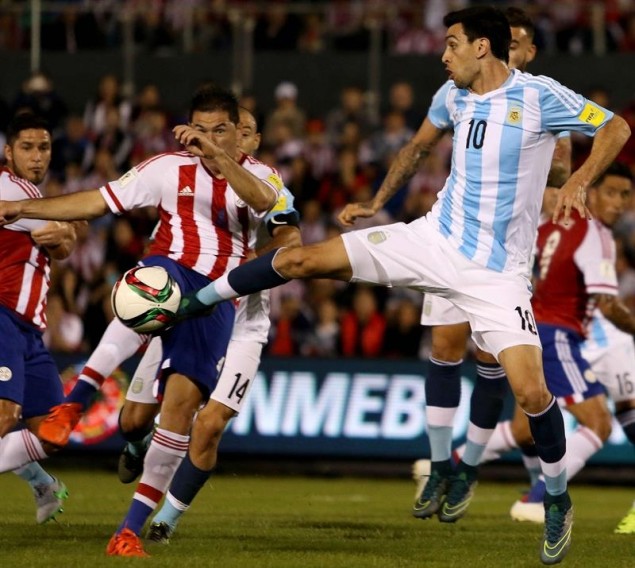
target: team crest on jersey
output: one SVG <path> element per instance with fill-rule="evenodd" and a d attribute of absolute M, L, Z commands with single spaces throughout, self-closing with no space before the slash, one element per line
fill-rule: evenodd
<path fill-rule="evenodd" d="M 584 374 L 584 379 L 589 383 L 594 383 L 598 380 L 596 376 L 591 369 L 587 369 Z"/>
<path fill-rule="evenodd" d="M 578 117 L 579 120 L 585 123 L 591 124 L 597 127 L 601 125 L 604 120 L 606 115 L 600 108 L 594 105 L 589 102 L 588 101 L 582 111 Z"/>
<path fill-rule="evenodd" d="M 5 366 L 1 366 L 3 367 L 0 367 L 0 381 L 5 382 L 9 381 L 12 377 L 13 375 L 11 369 Z"/>
<path fill-rule="evenodd" d="M 511 107 L 508 112 L 507 118 L 507 122 L 514 125 L 519 124 L 522 120 L 522 109 L 519 107 Z"/>
<path fill-rule="evenodd" d="M 119 185 L 123 188 L 131 182 L 137 177 L 138 173 L 137 168 L 132 168 L 127 172 L 120 177 L 118 181 Z"/>
<path fill-rule="evenodd" d="M 376 231 L 369 233 L 367 237 L 370 243 L 377 245 L 387 240 L 388 236 L 382 231 Z"/>

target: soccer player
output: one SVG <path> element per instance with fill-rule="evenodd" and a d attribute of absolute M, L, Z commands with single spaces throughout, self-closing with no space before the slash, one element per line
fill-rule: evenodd
<path fill-rule="evenodd" d="M 425 385 L 426 397 L 426 413 L 431 455 L 431 464 L 422 461 L 414 463 L 415 472 L 423 463 L 432 470 L 418 480 L 419 493 L 413 506 L 413 515 L 424 520 L 436 514 L 440 506 L 448 508 L 451 504 L 442 505 L 439 500 L 439 487 L 443 487 L 445 479 L 452 474 L 452 430 L 461 395 L 461 366 L 466 353 L 470 330 L 467 316 L 446 299 L 433 294 L 425 294 L 421 319 L 421 325 L 432 326 L 432 348 Z M 493 356 L 477 347 L 476 354 L 477 374 L 471 401 L 470 421 L 467 436 L 470 451 L 466 457 L 470 464 L 478 464 L 480 459 L 479 452 L 484 448 L 488 438 L 494 431 L 501 414 L 505 395 L 508 388 L 504 371 Z M 523 10 L 511 6 L 505 12 L 512 33 L 509 54 L 509 67 L 523 72 L 536 55 L 536 47 L 534 43 L 535 28 L 532 21 Z M 552 162 L 552 170 L 562 171 L 566 178 L 570 175 L 571 143 L 569 133 L 559 133 Z M 464 513 L 469 503 L 469 497 L 462 500 L 463 506 L 460 513 L 455 509 L 453 515 L 446 518 L 456 520 Z"/>
<path fill-rule="evenodd" d="M 617 417 L 629 439 L 635 444 L 635 395 L 624 385 L 635 363 L 635 349 L 633 345 L 635 318 L 617 296 L 617 279 L 615 273 L 615 249 L 610 230 L 630 201 L 632 185 L 632 175 L 628 167 L 614 162 L 591 187 L 588 203 L 595 220 L 578 219 L 571 228 L 547 222 L 540 227 L 538 235 L 537 277 L 533 305 L 542 343 L 547 385 L 558 399 L 559 404 L 575 417 L 579 426 L 567 442 L 567 477 L 572 478 L 596 452 L 600 450 L 611 431 L 611 416 L 606 402 L 605 391 L 614 399 Z M 498 434 L 487 448 L 490 457 L 497 457 L 519 445 L 523 450 L 532 443 L 524 414 L 516 412 L 512 421 L 497 425 Z M 540 507 L 544 493 L 544 480 L 538 478 L 527 495 L 513 505 L 510 514 L 515 520 L 543 522 Z M 544 204 L 555 201 L 546 194 Z M 558 189 L 548 188 L 546 192 L 557 193 Z M 591 312 L 594 319 L 588 324 Z"/>
<path fill-rule="evenodd" d="M 211 87 L 196 91 L 190 107 L 189 126 L 176 126 L 175 131 L 184 144 L 186 151 L 159 155 L 148 160 L 100 189 L 35 201 L 0 202 L 0 211 L 5 218 L 45 217 L 61 220 L 97 217 L 111 211 L 116 213 L 144 206 L 158 206 L 160 222 L 152 245 L 142 264 L 163 266 L 178 283 L 183 293 L 197 289 L 243 262 L 255 239 L 255 232 L 265 214 L 277 201 L 282 182 L 274 169 L 237 151 L 238 104 L 235 97 L 225 90 Z M 208 398 L 217 377 L 219 365 L 227 349 L 235 314 L 233 303 L 227 302 L 216 308 L 211 315 L 180 322 L 162 335 L 163 359 L 159 393 L 162 398 L 162 412 L 145 459 L 144 471 L 128 513 L 108 544 L 107 551 L 110 555 L 145 556 L 138 535 L 146 519 L 159 502 L 187 449 L 192 421 L 202 401 Z"/>
<path fill-rule="evenodd" d="M 377 194 L 371 201 L 346 205 L 338 219 L 350 227 L 358 217 L 371 217 L 410 178 L 444 132 L 453 128 L 453 152 L 451 172 L 430 213 L 408 224 L 399 223 L 349 232 L 323 243 L 271 252 L 236 268 L 193 295 L 186 294 L 179 311 L 183 315 L 194 314 L 224 300 L 282 284 L 289 279 L 323 277 L 416 289 L 444 296 L 467 314 L 476 344 L 494 355 L 504 369 L 517 401 L 529 417 L 531 430 L 546 475 L 545 526 L 541 559 L 547 565 L 561 561 L 570 546 L 573 510 L 566 487 L 564 422 L 556 401 L 545 385 L 540 344 L 531 308 L 528 264 L 537 227 L 541 201 L 558 133 L 567 129 L 595 137 L 589 157 L 561 188 L 554 216 L 570 223 L 572 208 L 587 217 L 586 189 L 614 159 L 631 133 L 626 121 L 546 77 L 536 77 L 507 67 L 511 34 L 505 15 L 498 9 L 479 6 L 447 14 L 443 21 L 448 28 L 442 60 L 451 79 L 435 95 L 428 115 L 411 141 L 399 152 Z M 466 467 L 446 481 L 452 494 L 469 492 L 475 480 L 475 468 Z M 176 132 L 182 143 L 189 140 L 188 133 Z M 461 508 L 461 498 L 450 506 Z"/>
<path fill-rule="evenodd" d="M 62 505 L 68 494 L 64 484 L 46 472 L 36 461 L 46 457 L 55 449 L 41 442 L 34 433 L 50 407 L 62 399 L 62 389 L 57 368 L 42 339 L 42 333 L 46 326 L 46 300 L 50 282 L 50 259 L 64 259 L 71 253 L 76 239 L 75 228 L 69 223 L 24 220 L 0 229 L 0 327 L 2 339 L 0 350 L 0 471 L 12 470 L 31 485 L 36 501 L 38 523 L 45 523 L 62 511 Z M 8 126 L 5 148 L 6 166 L 0 169 L 0 196 L 3 200 L 40 199 L 41 195 L 37 187 L 45 178 L 51 158 L 51 133 L 44 119 L 28 113 L 17 115 Z M 24 423 L 25 429 L 14 431 L 19 422 Z"/>

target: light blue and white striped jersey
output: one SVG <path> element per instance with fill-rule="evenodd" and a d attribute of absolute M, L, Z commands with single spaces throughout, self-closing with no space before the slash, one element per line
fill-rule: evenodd
<path fill-rule="evenodd" d="M 577 131 L 592 136 L 613 116 L 612 112 L 596 105 L 552 79 L 512 70 L 509 78 L 500 88 L 480 96 L 456 87 L 453 81 L 446 82 L 434 96 L 427 118 L 438 128 L 453 131 L 453 148 L 451 172 L 427 218 L 463 255 L 481 265 L 496 271 L 526 272 L 536 234 L 542 199 L 557 137 L 562 131 Z"/>

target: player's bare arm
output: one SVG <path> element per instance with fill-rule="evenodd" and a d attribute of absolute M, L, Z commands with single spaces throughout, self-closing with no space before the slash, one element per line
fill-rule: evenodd
<path fill-rule="evenodd" d="M 275 204 L 278 196 L 276 191 L 249 172 L 236 161 L 235 156 L 231 156 L 212 139 L 206 131 L 186 125 L 178 125 L 173 130 L 176 139 L 185 146 L 186 150 L 202 159 L 211 161 L 214 172 L 223 176 L 229 183 L 241 199 L 256 211 L 260 212 L 267 211 Z"/>
<path fill-rule="evenodd" d="M 49 221 L 45 226 L 31 232 L 31 237 L 38 245 L 46 248 L 52 259 L 61 260 L 68 257 L 73 250 L 77 239 L 76 223 L 85 223 L 84 221 L 77 222 Z"/>
<path fill-rule="evenodd" d="M 372 200 L 365 202 L 352 203 L 345 206 L 338 216 L 338 220 L 345 226 L 352 226 L 358 217 L 373 217 L 383 206 L 417 171 L 424 160 L 445 132 L 435 127 L 427 117 L 413 138 L 400 150 L 390 168 L 379 190 Z"/>
<path fill-rule="evenodd" d="M 591 183 L 600 176 L 616 157 L 630 136 L 630 128 L 624 119 L 615 114 L 596 134 L 593 143 L 590 155 L 580 168 L 573 173 L 569 179 L 559 191 L 557 203 L 553 215 L 553 223 L 557 222 L 562 214 L 564 225 L 569 223 L 572 209 L 577 210 L 582 217 L 591 218 L 590 212 L 586 205 L 586 197 L 587 189 Z"/>
<path fill-rule="evenodd" d="M 272 235 L 273 238 L 266 244 L 256 250 L 256 256 L 259 256 L 277 248 L 283 247 L 288 248 L 302 246 L 301 234 L 299 229 L 294 226 L 286 225 L 284 226 L 276 227 Z"/>
<path fill-rule="evenodd" d="M 108 206 L 98 190 L 90 190 L 56 197 L 15 201 L 0 201 L 0 226 L 12 223 L 21 218 L 40 219 L 63 221 L 88 220 L 96 218 L 103 215 L 109 211 Z"/>
<path fill-rule="evenodd" d="M 602 294 L 596 296 L 598 307 L 604 316 L 620 330 L 630 334 L 635 335 L 635 316 L 628 308 L 619 297 L 612 295 L 606 295 Z"/>

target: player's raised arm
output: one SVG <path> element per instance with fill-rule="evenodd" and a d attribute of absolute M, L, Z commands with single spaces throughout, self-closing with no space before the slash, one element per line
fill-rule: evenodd
<path fill-rule="evenodd" d="M 109 211 L 106 203 L 98 190 L 91 190 L 56 197 L 15 201 L 0 201 L 0 225 L 5 225 L 16 221 L 21 218 L 54 220 L 61 221 L 87 220 L 99 217 Z"/>
<path fill-rule="evenodd" d="M 267 211 L 275 204 L 277 197 L 277 191 L 272 186 L 268 185 L 241 166 L 236 160 L 236 156 L 230 154 L 214 140 L 215 135 L 221 136 L 225 134 L 219 129 L 235 129 L 237 125 L 230 123 L 223 123 L 211 126 L 208 131 L 201 126 L 178 125 L 173 130 L 176 139 L 185 146 L 188 151 L 206 161 L 212 162 L 215 169 L 226 179 L 242 200 L 256 211 L 261 212 Z"/>
<path fill-rule="evenodd" d="M 573 173 L 569 179 L 560 190 L 553 216 L 553 223 L 558 222 L 561 215 L 565 224 L 569 223 L 572 208 L 576 210 L 582 216 L 590 219 L 591 215 L 586 205 L 587 188 L 594 182 L 616 157 L 630 136 L 630 128 L 624 119 L 615 114 L 595 135 L 590 155 L 580 168 Z"/>
<path fill-rule="evenodd" d="M 345 226 L 352 226 L 358 217 L 373 217 L 383 206 L 417 171 L 424 160 L 441 137 L 444 131 L 436 127 L 427 117 L 413 138 L 399 151 L 375 197 L 371 201 L 352 203 L 345 206 L 338 216 L 338 220 Z"/>

